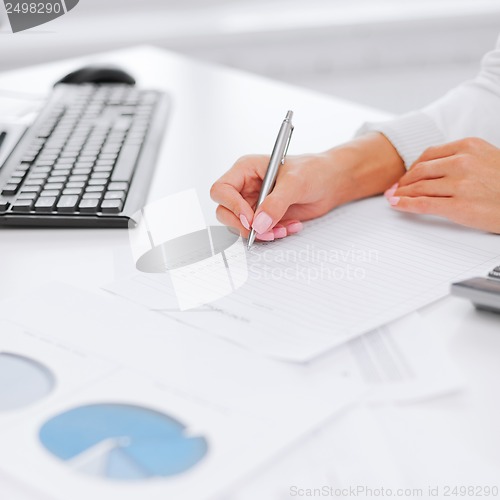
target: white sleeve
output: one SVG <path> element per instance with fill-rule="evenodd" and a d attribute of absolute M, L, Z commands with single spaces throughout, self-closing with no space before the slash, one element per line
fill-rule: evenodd
<path fill-rule="evenodd" d="M 490 52 L 483 58 L 480 72 L 475 79 L 464 83 L 449 92 L 439 99 L 419 111 L 412 112 L 386 122 L 364 124 L 356 135 L 360 135 L 369 131 L 378 131 L 385 135 L 392 143 L 404 161 L 407 169 L 427 147 L 468 137 L 479 137 L 500 148 L 500 37 L 494 50 Z"/>

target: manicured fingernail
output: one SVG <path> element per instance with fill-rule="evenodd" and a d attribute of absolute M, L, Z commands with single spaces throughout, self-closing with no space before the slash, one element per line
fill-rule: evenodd
<path fill-rule="evenodd" d="M 269 231 L 262 234 L 258 234 L 257 237 L 258 240 L 265 241 L 273 241 L 275 238 L 273 231 Z"/>
<path fill-rule="evenodd" d="M 250 225 L 248 221 L 248 220 L 245 215 L 241 214 L 239 218 L 241 223 L 245 229 L 250 230 Z"/>
<path fill-rule="evenodd" d="M 283 238 L 287 236 L 287 230 L 284 226 L 280 225 L 276 225 L 273 229 L 274 237 L 277 239 Z"/>
<path fill-rule="evenodd" d="M 386 190 L 384 194 L 386 198 L 389 198 L 393 196 L 395 192 L 398 188 L 398 183 L 396 183 L 388 189 Z"/>
<path fill-rule="evenodd" d="M 393 197 L 393 196 L 389 198 L 389 202 L 391 206 L 395 206 L 399 203 L 400 199 L 400 197 Z"/>
<path fill-rule="evenodd" d="M 255 231 L 260 235 L 268 231 L 272 224 L 272 218 L 265 212 L 260 212 L 256 217 L 253 222 L 252 226 Z"/>
<path fill-rule="evenodd" d="M 290 224 L 286 226 L 287 232 L 288 234 L 292 234 L 300 232 L 303 228 L 303 224 L 301 222 L 297 221 Z"/>

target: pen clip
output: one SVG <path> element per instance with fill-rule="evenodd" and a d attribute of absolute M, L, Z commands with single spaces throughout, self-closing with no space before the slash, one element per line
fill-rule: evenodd
<path fill-rule="evenodd" d="M 281 162 L 282 166 L 284 164 L 286 155 L 287 155 L 288 149 L 291 139 L 294 130 L 294 126 L 292 124 L 290 131 L 285 149 L 283 155 Z"/>

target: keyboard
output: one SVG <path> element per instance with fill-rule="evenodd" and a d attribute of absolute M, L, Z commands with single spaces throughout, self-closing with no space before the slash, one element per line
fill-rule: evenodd
<path fill-rule="evenodd" d="M 128 227 L 132 217 L 144 204 L 163 136 L 170 105 L 167 95 L 157 91 L 140 89 L 122 84 L 90 85 L 75 85 L 57 84 L 46 105 L 25 133 L 0 169 L 0 225 L 84 227 Z"/>

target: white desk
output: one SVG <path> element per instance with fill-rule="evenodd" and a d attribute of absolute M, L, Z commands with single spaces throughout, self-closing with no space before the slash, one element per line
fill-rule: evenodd
<path fill-rule="evenodd" d="M 287 108 L 294 108 L 296 130 L 290 153 L 318 151 L 348 139 L 364 120 L 382 118 L 383 113 L 247 74 L 194 62 L 154 48 L 140 47 L 123 51 L 25 69 L 0 75 L 0 89 L 37 93 L 46 92 L 54 81 L 71 70 L 86 63 L 99 61 L 121 65 L 137 76 L 139 85 L 164 89 L 172 95 L 174 106 L 150 195 L 150 200 L 187 188 L 196 187 L 208 221 L 213 223 L 215 206 L 209 199 L 209 187 L 239 156 L 251 152 L 268 152 L 278 124 Z M 448 339 L 450 349 L 463 374 L 468 389 L 457 395 L 416 405 L 395 408 L 383 407 L 373 409 L 370 413 L 377 425 L 385 455 L 395 464 L 390 470 L 380 470 L 380 484 L 396 479 L 404 486 L 430 486 L 439 483 L 453 471 L 463 484 L 494 484 L 498 476 L 488 476 L 490 469 L 500 470 L 500 396 L 495 384 L 500 378 L 500 317 L 475 311 L 467 302 L 449 298 L 424 309 L 423 314 L 436 334 Z M 114 256 L 128 242 L 126 232 L 119 230 L 54 230 L 0 229 L 0 299 L 28 291 L 46 283 L 56 280 L 91 289 L 116 279 Z M 360 432 L 354 412 L 345 414 L 333 422 L 327 437 L 340 451 L 331 455 L 332 473 L 339 482 L 352 482 L 350 472 L 339 467 L 346 460 L 336 429 L 341 429 L 343 441 L 349 443 L 350 456 L 376 461 L 382 450 L 369 448 L 359 437 Z M 257 477 L 254 483 L 245 486 L 245 492 L 258 491 L 272 494 Z"/>

